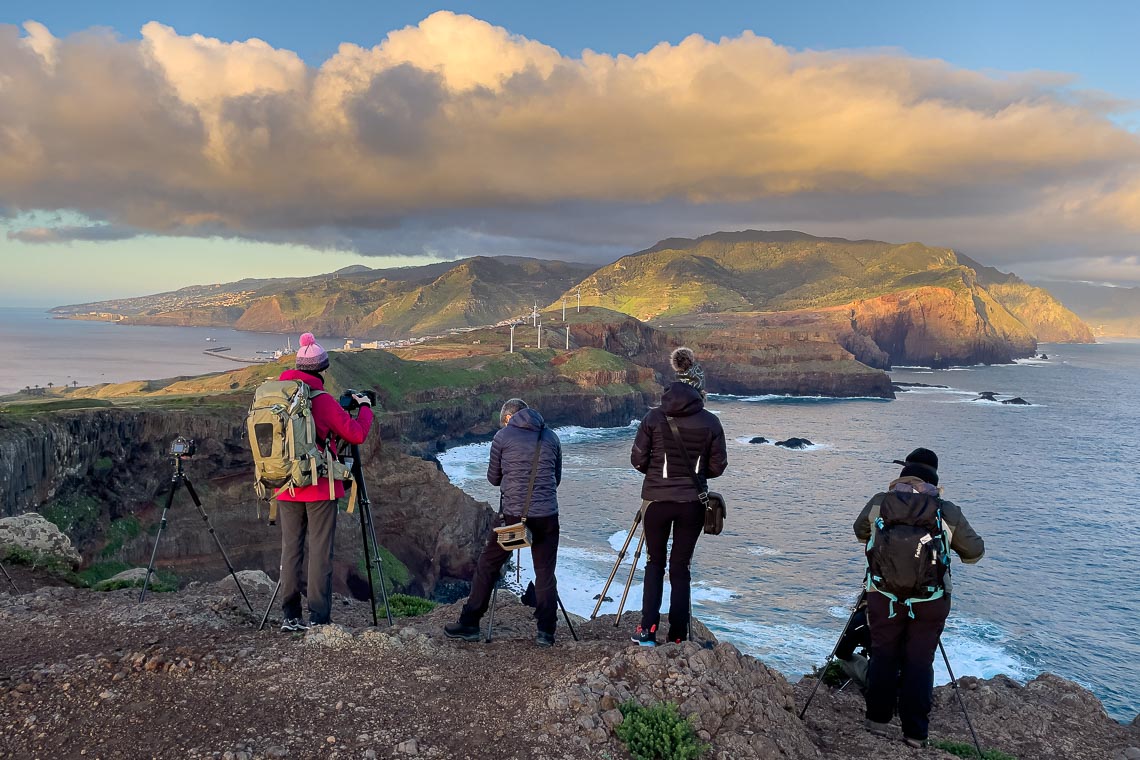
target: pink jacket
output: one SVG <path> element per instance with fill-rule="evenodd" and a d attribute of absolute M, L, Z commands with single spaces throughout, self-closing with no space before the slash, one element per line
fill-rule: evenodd
<path fill-rule="evenodd" d="M 324 442 L 329 436 L 351 444 L 362 444 L 369 433 L 373 420 L 373 413 L 370 407 L 361 407 L 357 418 L 353 419 L 339 404 L 335 397 L 327 393 L 316 396 L 312 401 L 313 414 L 319 441 Z M 287 491 L 278 496 L 278 501 L 295 502 L 309 502 L 329 500 L 329 484 L 327 478 L 321 478 L 318 484 L 296 489 L 291 496 Z M 324 385 L 321 379 L 311 374 L 296 369 L 283 372 L 279 380 L 298 380 L 304 382 L 315 391 L 324 391 Z M 337 498 L 344 497 L 344 485 L 341 480 L 334 483 Z"/>

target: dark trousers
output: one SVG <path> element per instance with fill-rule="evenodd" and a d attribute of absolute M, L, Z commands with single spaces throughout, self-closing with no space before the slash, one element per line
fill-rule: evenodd
<path fill-rule="evenodd" d="M 535 572 L 536 606 L 535 615 L 538 631 L 553 634 L 556 630 L 558 597 L 555 574 L 560 527 L 557 515 L 542 517 L 529 517 L 526 523 L 533 535 L 531 554 Z M 470 595 L 461 613 L 459 622 L 464 625 L 477 625 L 487 610 L 494 587 L 500 576 L 501 569 L 513 553 L 500 547 L 493 532 L 479 558 Z M 516 518 L 507 517 L 509 522 L 515 522 Z"/>
<path fill-rule="evenodd" d="M 278 502 L 282 538 L 281 575 L 282 610 L 285 618 L 302 618 L 301 597 L 306 595 L 311 625 L 328 624 L 331 618 L 332 584 L 332 567 L 337 506 L 336 502 L 327 500 L 315 502 Z M 306 582 L 302 582 L 306 549 L 308 556 Z"/>
<path fill-rule="evenodd" d="M 690 565 L 696 544 L 704 526 L 704 507 L 698 502 L 662 502 L 652 502 L 646 509 L 643 522 L 647 550 L 641 628 L 647 631 L 659 624 L 666 562 L 667 545 L 671 530 L 673 535 L 672 553 L 668 558 L 668 563 L 671 591 L 668 640 L 688 640 L 690 615 Z"/>
<path fill-rule="evenodd" d="M 866 701 L 866 718 L 879 723 L 889 723 L 897 709 L 904 735 L 916 739 L 927 739 L 934 677 L 933 660 L 951 605 L 949 597 L 913 604 L 914 619 L 909 618 L 907 605 L 895 603 L 895 617 L 889 617 L 889 599 L 877 592 L 869 592 L 867 606 L 872 645 Z"/>

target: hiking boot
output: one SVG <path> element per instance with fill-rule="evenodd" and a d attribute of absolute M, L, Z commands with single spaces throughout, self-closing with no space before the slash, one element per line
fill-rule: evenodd
<path fill-rule="evenodd" d="M 482 639 L 481 629 L 476 625 L 467 625 L 457 622 L 458 623 L 449 624 L 444 627 L 444 633 L 448 638 L 459 639 L 467 641 L 476 642 Z"/>
<path fill-rule="evenodd" d="M 631 637 L 631 641 L 641 646 L 654 647 L 657 645 L 656 638 L 657 625 L 653 625 L 647 630 L 643 629 L 640 625 L 636 629 L 634 635 Z"/>
<path fill-rule="evenodd" d="M 281 632 L 302 632 L 308 630 L 309 626 L 302 618 L 287 618 L 284 619 L 280 628 Z"/>
<path fill-rule="evenodd" d="M 879 723 L 868 718 L 865 721 L 865 727 L 867 731 L 875 735 L 889 738 L 892 736 L 891 727 L 889 722 Z"/>
<path fill-rule="evenodd" d="M 675 635 L 673 631 L 670 631 L 667 637 L 667 641 L 670 643 L 681 643 L 688 640 L 688 634 L 685 632 L 680 632 Z"/>
<path fill-rule="evenodd" d="M 904 737 L 904 743 L 908 746 L 914 748 L 922 748 L 926 746 L 927 742 L 925 739 L 919 739 L 911 737 Z"/>
<path fill-rule="evenodd" d="M 548 648 L 554 646 L 555 640 L 555 634 L 542 631 L 538 631 L 535 640 L 536 645 L 541 648 Z"/>

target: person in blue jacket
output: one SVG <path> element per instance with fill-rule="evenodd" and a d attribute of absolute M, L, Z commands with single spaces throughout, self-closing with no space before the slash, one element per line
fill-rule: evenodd
<path fill-rule="evenodd" d="M 500 524 L 516 524 L 526 513 L 526 525 L 534 533 L 531 551 L 535 577 L 537 644 L 545 648 L 554 645 L 558 598 L 555 575 L 559 534 L 557 491 L 562 476 L 562 453 L 559 437 L 546 426 L 542 416 L 520 399 L 512 398 L 504 404 L 500 413 L 501 428 L 492 441 L 487 477 L 491 484 L 500 487 L 501 501 Z M 487 610 L 496 580 L 512 552 L 501 548 L 493 532 L 478 561 L 470 595 L 457 623 L 446 625 L 444 631 L 448 637 L 476 641 L 482 636 L 478 623 Z M 532 495 L 528 509 L 527 496 L 536 449 L 539 453 Z"/>

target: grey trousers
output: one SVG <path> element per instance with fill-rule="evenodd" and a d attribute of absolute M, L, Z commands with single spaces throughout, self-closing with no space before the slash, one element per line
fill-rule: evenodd
<path fill-rule="evenodd" d="M 302 618 L 301 597 L 306 596 L 310 623 L 316 625 L 331 623 L 332 579 L 332 567 L 337 506 L 335 501 L 326 500 L 315 502 L 279 502 L 279 519 L 282 537 L 281 570 L 281 590 L 283 617 L 288 618 Z M 307 570 L 303 576 L 306 548 L 308 553 Z"/>

